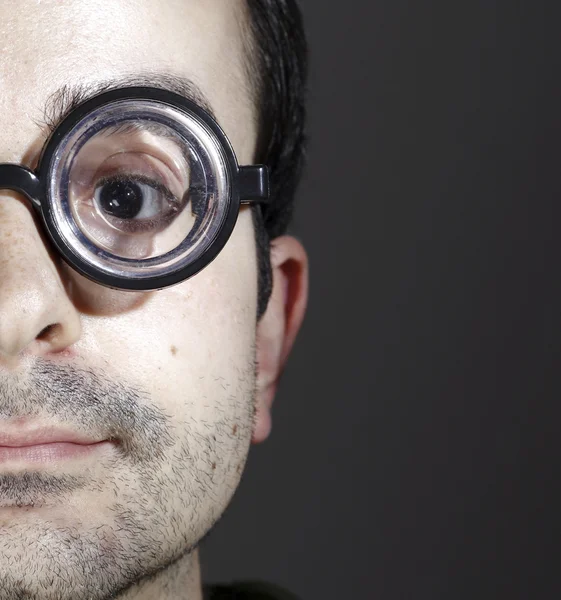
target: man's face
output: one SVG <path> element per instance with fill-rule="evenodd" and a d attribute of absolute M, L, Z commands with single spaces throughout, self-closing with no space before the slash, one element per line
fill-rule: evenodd
<path fill-rule="evenodd" d="M 243 208 L 231 238 L 217 259 L 198 275 L 174 287 L 151 293 L 134 293 L 111 290 L 85 280 L 60 261 L 46 240 L 27 200 L 14 193 L 0 189 L 0 433 L 59 426 L 97 440 L 116 439 L 116 444 L 101 444 L 83 457 L 37 463 L 0 460 L 0 598 L 103 599 L 127 589 L 142 577 L 157 573 L 195 546 L 222 513 L 238 483 L 251 439 L 255 377 L 256 252 L 250 211 Z M 231 141 L 240 164 L 252 163 L 256 135 L 254 113 L 245 73 L 241 3 L 228 0 L 114 0 L 103 2 L 72 0 L 16 0 L 0 2 L 0 162 L 12 162 L 34 167 L 45 139 L 43 107 L 50 96 L 65 85 L 96 83 L 140 74 L 163 72 L 192 79 L 207 97 L 217 119 Z"/>

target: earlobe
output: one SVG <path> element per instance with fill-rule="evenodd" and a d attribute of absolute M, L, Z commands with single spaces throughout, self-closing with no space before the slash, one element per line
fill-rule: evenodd
<path fill-rule="evenodd" d="M 302 244 L 292 236 L 283 236 L 273 240 L 271 244 L 271 263 L 273 279 L 272 292 L 267 309 L 258 324 L 256 340 L 257 348 L 257 366 L 256 409 L 252 442 L 259 443 L 268 438 L 271 428 L 271 408 L 278 384 L 297 334 L 304 318 L 308 295 L 308 259 Z"/>

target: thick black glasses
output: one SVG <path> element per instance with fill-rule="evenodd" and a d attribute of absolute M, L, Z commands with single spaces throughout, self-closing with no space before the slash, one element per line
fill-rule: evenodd
<path fill-rule="evenodd" d="M 223 248 L 232 232 L 242 203 L 265 203 L 268 199 L 268 171 L 263 165 L 239 166 L 229 140 L 214 119 L 198 105 L 176 94 L 157 88 L 131 87 L 105 92 L 75 108 L 54 131 L 45 145 L 36 173 L 18 165 L 0 163 L 0 188 L 15 190 L 27 196 L 41 217 L 47 233 L 64 260 L 81 274 L 103 285 L 121 289 L 145 291 L 161 289 L 189 278 L 209 264 Z"/>

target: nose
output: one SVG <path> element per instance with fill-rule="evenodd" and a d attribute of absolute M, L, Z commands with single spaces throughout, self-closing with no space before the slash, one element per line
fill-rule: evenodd
<path fill-rule="evenodd" d="M 0 189 L 0 363 L 16 358 L 25 353 L 44 355 L 66 349 L 77 341 L 81 334 L 81 323 L 79 313 L 69 298 L 57 267 L 58 258 L 50 248 L 47 240 L 41 229 L 41 225 L 28 200 L 17 192 Z"/>

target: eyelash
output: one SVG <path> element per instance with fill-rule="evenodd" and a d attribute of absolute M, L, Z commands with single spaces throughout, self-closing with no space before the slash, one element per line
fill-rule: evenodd
<path fill-rule="evenodd" d="M 128 174 L 124 176 L 121 174 L 113 176 L 104 176 L 94 182 L 94 190 L 104 185 L 117 181 L 127 181 L 131 180 L 137 182 L 153 187 L 157 191 L 162 193 L 166 199 L 174 206 L 179 207 L 180 202 L 178 198 L 171 192 L 167 186 L 156 180 L 140 174 Z"/>

